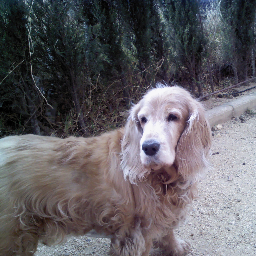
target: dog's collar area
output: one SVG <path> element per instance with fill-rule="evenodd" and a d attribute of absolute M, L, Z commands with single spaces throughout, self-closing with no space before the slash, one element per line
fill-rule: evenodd
<path fill-rule="evenodd" d="M 170 175 L 164 171 L 156 175 L 158 182 L 159 180 L 160 185 L 162 188 L 161 190 L 163 195 L 165 196 L 170 189 L 176 186 L 176 183 L 177 179 L 175 179 Z"/>
<path fill-rule="evenodd" d="M 157 177 L 158 179 L 161 183 L 166 185 L 171 183 L 173 183 L 168 181 L 172 180 L 172 177 L 168 174 L 166 172 L 162 172 L 158 174 L 157 173 Z"/>
<path fill-rule="evenodd" d="M 161 184 L 162 190 L 163 195 L 166 195 L 169 189 L 173 190 L 175 188 L 179 187 L 182 191 L 189 189 L 193 184 L 193 182 L 184 180 L 184 176 L 183 178 L 181 175 L 174 171 L 174 172 L 170 174 L 165 171 L 166 170 L 161 170 L 156 173 L 155 175 L 156 179 L 158 182 L 158 184 Z"/>

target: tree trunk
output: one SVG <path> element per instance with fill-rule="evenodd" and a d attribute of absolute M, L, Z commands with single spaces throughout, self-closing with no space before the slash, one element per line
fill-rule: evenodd
<path fill-rule="evenodd" d="M 251 58 L 252 72 L 252 76 L 255 77 L 255 57 L 254 48 L 252 48 L 251 53 Z"/>
<path fill-rule="evenodd" d="M 36 98 L 32 98 L 31 95 L 31 93 L 29 89 L 29 85 L 27 85 L 23 80 L 24 90 L 26 94 L 26 99 L 28 108 L 29 116 L 30 116 L 29 120 L 31 125 L 32 133 L 37 135 L 41 135 L 39 123 L 37 119 L 36 113 L 37 113 L 36 105 L 35 104 Z"/>
<path fill-rule="evenodd" d="M 238 83 L 239 82 L 238 71 L 238 64 L 237 57 L 235 57 L 233 68 L 234 72 L 235 79 L 235 83 Z"/>
<path fill-rule="evenodd" d="M 130 100 L 129 93 L 129 89 L 127 85 L 127 83 L 124 75 L 122 71 L 121 78 L 121 80 L 123 88 L 123 96 L 125 103 L 127 107 L 130 107 Z"/>
<path fill-rule="evenodd" d="M 82 133 L 83 131 L 84 135 L 88 135 L 86 129 L 86 125 L 84 121 L 84 117 L 80 104 L 79 99 L 77 93 L 77 85 L 75 77 L 72 70 L 71 72 L 70 70 L 70 79 L 72 90 L 72 96 L 76 111 L 79 125 L 82 130 Z"/>

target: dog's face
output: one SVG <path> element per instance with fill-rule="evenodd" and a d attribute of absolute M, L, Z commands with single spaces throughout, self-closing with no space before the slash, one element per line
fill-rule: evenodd
<path fill-rule="evenodd" d="M 172 165 L 175 159 L 176 146 L 186 124 L 186 120 L 188 119 L 189 112 L 184 103 L 184 102 L 178 100 L 176 95 L 170 92 L 169 88 L 163 88 L 153 90 L 147 94 L 140 103 L 139 106 L 138 111 L 135 116 L 139 132 L 143 135 L 140 140 L 140 157 L 142 165 L 147 169 L 156 170 L 166 166 L 167 167 Z"/>
<path fill-rule="evenodd" d="M 206 156 L 208 155 L 211 143 L 211 139 L 210 128 L 204 114 L 204 110 L 201 104 L 191 97 L 189 92 L 179 87 L 165 87 L 153 89 L 146 94 L 141 101 L 132 108 L 125 128 L 124 137 L 122 141 L 122 157 L 121 166 L 125 177 L 129 177 L 129 180 L 134 183 L 147 177 L 151 172 L 161 169 L 167 170 L 174 164 L 179 173 L 184 177 L 195 177 L 199 171 L 207 166 Z"/>

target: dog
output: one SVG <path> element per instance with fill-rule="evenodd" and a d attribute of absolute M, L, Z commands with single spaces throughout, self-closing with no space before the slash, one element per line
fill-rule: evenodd
<path fill-rule="evenodd" d="M 63 139 L 52 137 L 31 135 L 9 136 L 0 140 L 0 255 L 34 255 L 39 241 L 49 245 L 63 241 L 67 235 L 83 235 L 91 230 L 111 236 L 110 255 L 148 256 L 152 248 L 157 247 L 166 255 L 185 255 L 189 250 L 189 244 L 175 236 L 173 231 L 185 217 L 191 203 L 196 194 L 196 183 L 202 172 L 208 165 L 207 158 L 211 143 L 211 134 L 209 125 L 205 117 L 202 105 L 183 88 L 177 87 L 159 86 L 148 91 L 140 101 L 131 108 L 125 127 L 103 134 L 97 137 L 84 138 L 71 137 Z"/>

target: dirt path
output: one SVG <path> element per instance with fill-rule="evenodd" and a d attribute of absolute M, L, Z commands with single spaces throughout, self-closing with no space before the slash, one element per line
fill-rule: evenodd
<path fill-rule="evenodd" d="M 199 185 L 199 194 L 200 198 L 194 202 L 193 209 L 188 219 L 187 225 L 180 229 L 180 235 L 190 242 L 192 246 L 192 251 L 190 256 L 200 255 L 210 255 L 212 256 L 223 255 L 227 256 L 256 255 L 256 116 L 243 116 L 243 124 L 240 119 L 233 120 L 228 122 L 223 125 L 222 129 L 214 132 L 214 136 L 211 161 L 213 166 L 204 179 Z"/>

